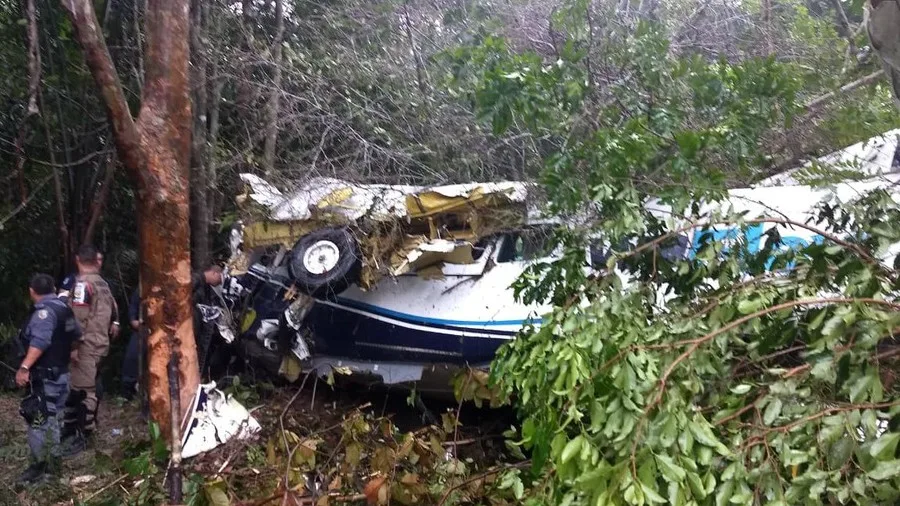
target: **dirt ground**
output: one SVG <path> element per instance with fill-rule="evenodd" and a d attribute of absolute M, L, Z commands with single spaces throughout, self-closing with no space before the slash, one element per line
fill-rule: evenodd
<path fill-rule="evenodd" d="M 149 439 L 147 423 L 142 419 L 138 402 L 124 403 L 119 398 L 102 402 L 94 445 L 79 456 L 65 460 L 60 476 L 38 487 L 16 490 L 15 479 L 27 464 L 28 450 L 25 441 L 25 424 L 18 412 L 19 397 L 11 391 L 0 394 L 0 505 L 142 504 L 153 503 L 137 497 L 145 479 L 156 480 L 161 489 L 162 472 L 149 478 L 129 474 L 123 462 L 136 445 Z M 281 472 L 266 463 L 266 442 L 275 434 L 280 434 L 280 414 L 297 391 L 297 384 L 265 389 L 255 388 L 236 395 L 260 422 L 263 431 L 253 440 L 230 443 L 185 462 L 185 476 L 199 476 L 208 481 L 218 476 L 226 477 L 229 496 L 248 502 L 270 494 L 281 478 Z M 410 406 L 407 393 L 355 388 L 333 388 L 320 381 L 311 389 L 309 384 L 295 399 L 283 420 L 285 426 L 301 434 L 323 434 L 324 444 L 339 445 L 340 435 L 332 429 L 340 426 L 350 412 L 362 411 L 370 419 L 387 418 L 401 431 L 418 431 L 427 425 L 421 410 Z M 469 460 L 492 460 L 503 440 L 498 436 L 510 425 L 511 413 L 481 409 L 467 404 L 461 411 L 458 439 L 476 443 L 458 447 L 459 453 Z M 456 413 L 459 406 L 454 403 L 426 399 L 427 409 L 439 420 L 444 413 Z"/>

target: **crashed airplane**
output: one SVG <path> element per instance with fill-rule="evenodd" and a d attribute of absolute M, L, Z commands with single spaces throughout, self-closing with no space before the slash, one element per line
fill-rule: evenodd
<path fill-rule="evenodd" d="M 206 372 L 227 365 L 228 357 L 240 357 L 292 381 L 311 369 L 321 376 L 336 370 L 390 384 L 417 383 L 419 391 L 448 390 L 450 376 L 462 366 L 486 367 L 499 347 L 528 325 L 538 325 L 550 306 L 517 302 L 511 286 L 530 264 L 557 259 L 562 252 L 551 243 L 554 220 L 541 220 L 530 206 L 532 188 L 524 183 L 509 182 L 423 187 L 356 184 L 329 178 L 314 178 L 287 193 L 255 175 L 242 174 L 247 191 L 237 199 L 245 214 L 232 232 L 232 256 L 216 304 L 199 304 L 201 362 Z M 851 180 L 825 189 L 803 185 L 803 174 L 812 164 L 765 180 L 751 188 L 730 190 L 727 205 L 749 218 L 776 215 L 804 223 L 823 199 L 851 200 L 870 190 L 900 183 L 899 129 L 814 161 L 838 166 L 857 175 Z M 743 231 L 731 227 L 712 231 L 714 235 L 744 242 L 750 248 L 762 248 L 762 226 Z M 821 239 L 802 230 L 779 227 L 784 247 L 802 246 Z M 691 256 L 698 241 L 692 234 L 681 237 L 663 255 Z M 585 249 L 585 270 L 605 261 L 607 254 L 599 247 Z"/>

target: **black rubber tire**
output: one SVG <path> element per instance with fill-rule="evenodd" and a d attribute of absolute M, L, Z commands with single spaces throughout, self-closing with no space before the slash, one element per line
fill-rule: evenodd
<path fill-rule="evenodd" d="M 299 239 L 292 250 L 289 262 L 289 273 L 299 289 L 311 296 L 319 298 L 330 298 L 340 293 L 350 285 L 358 281 L 360 265 L 360 253 L 358 244 L 348 228 L 344 227 L 336 227 L 313 231 Z M 337 265 L 329 271 L 321 274 L 310 273 L 304 266 L 303 259 L 308 249 L 320 241 L 329 241 L 337 247 L 339 254 Z"/>

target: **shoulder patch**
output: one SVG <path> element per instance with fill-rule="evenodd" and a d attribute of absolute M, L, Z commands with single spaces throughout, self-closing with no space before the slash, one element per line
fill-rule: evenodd
<path fill-rule="evenodd" d="M 47 310 L 45 309 L 40 309 L 37 313 L 37 317 L 41 320 L 46 320 L 49 315 Z"/>
<path fill-rule="evenodd" d="M 72 301 L 73 305 L 90 305 L 90 291 L 88 283 L 84 281 L 77 281 L 74 287 L 72 295 Z"/>

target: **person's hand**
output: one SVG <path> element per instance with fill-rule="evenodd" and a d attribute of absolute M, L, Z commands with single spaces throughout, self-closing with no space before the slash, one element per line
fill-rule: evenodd
<path fill-rule="evenodd" d="M 18 387 L 24 387 L 30 380 L 30 373 L 27 369 L 20 368 L 16 373 L 15 380 Z"/>
<path fill-rule="evenodd" d="M 112 323 L 109 329 L 109 334 L 113 339 L 117 338 L 120 332 L 120 325 L 117 323 Z"/>
<path fill-rule="evenodd" d="M 76 363 L 78 360 L 78 352 L 77 348 L 72 350 L 70 354 L 70 363 Z"/>

